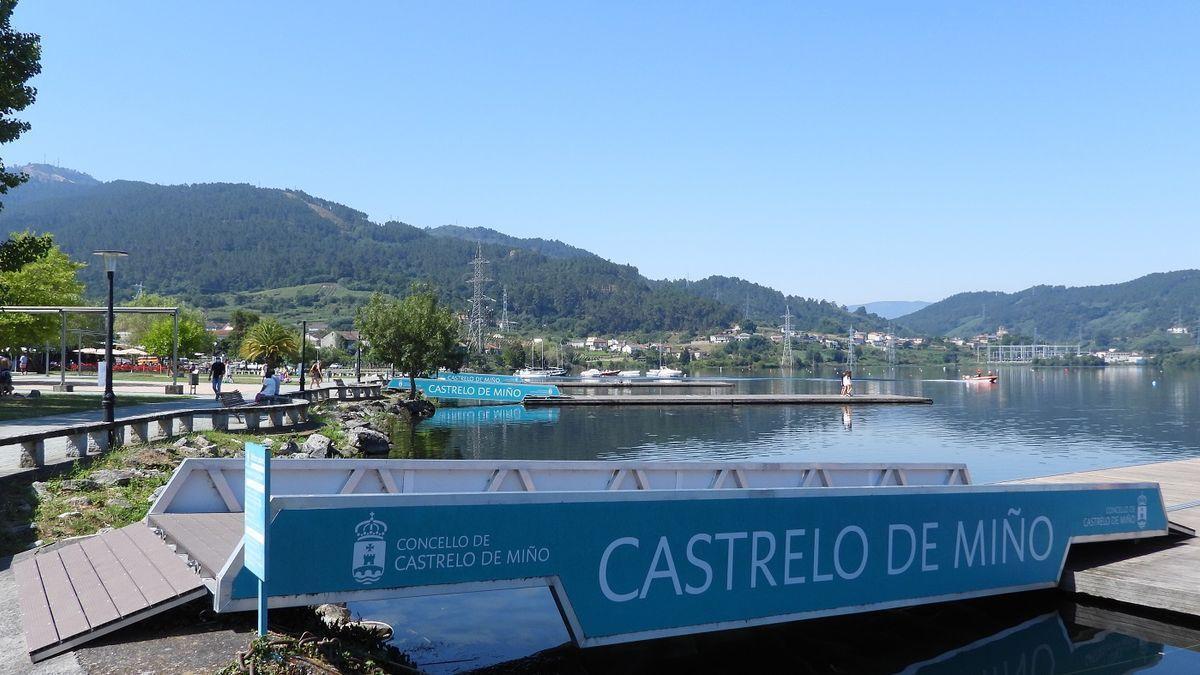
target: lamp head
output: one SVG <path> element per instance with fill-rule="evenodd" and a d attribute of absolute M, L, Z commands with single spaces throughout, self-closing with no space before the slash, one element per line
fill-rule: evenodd
<path fill-rule="evenodd" d="M 117 259 L 129 256 L 126 251 L 116 250 L 97 250 L 92 253 L 102 258 L 104 266 L 105 272 L 115 272 Z"/>

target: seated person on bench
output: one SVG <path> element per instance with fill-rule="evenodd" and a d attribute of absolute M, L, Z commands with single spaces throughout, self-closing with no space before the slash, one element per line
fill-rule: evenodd
<path fill-rule="evenodd" d="M 0 395 L 8 395 L 13 394 L 14 390 L 11 372 L 11 363 L 7 357 L 0 357 Z"/>
<path fill-rule="evenodd" d="M 255 402 L 260 403 L 269 403 L 279 396 L 279 379 L 275 377 L 273 368 L 268 366 L 265 370 L 262 382 L 262 390 L 255 395 Z"/>

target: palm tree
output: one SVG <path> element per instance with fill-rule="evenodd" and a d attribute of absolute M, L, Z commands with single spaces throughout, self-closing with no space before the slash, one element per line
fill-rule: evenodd
<path fill-rule="evenodd" d="M 299 343 L 297 335 L 286 328 L 276 320 L 267 318 L 256 323 L 248 329 L 242 341 L 240 351 L 242 357 L 255 361 L 263 361 L 272 368 L 278 365 L 281 360 L 295 355 L 299 349 Z"/>

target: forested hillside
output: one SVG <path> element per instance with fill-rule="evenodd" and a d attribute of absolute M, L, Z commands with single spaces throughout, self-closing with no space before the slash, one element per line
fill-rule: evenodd
<path fill-rule="evenodd" d="M 546 328 L 579 334 L 620 331 L 711 330 L 743 318 L 745 293 L 751 293 L 754 317 L 777 324 L 786 302 L 791 302 L 797 330 L 840 331 L 851 325 L 876 328 L 878 319 L 847 313 L 832 303 L 796 298 L 745 281 L 715 277 L 694 283 L 650 281 L 631 266 L 609 262 L 587 251 L 554 240 L 517 238 L 484 228 L 443 227 L 423 229 L 400 222 L 372 223 L 363 212 L 294 190 L 221 183 L 167 186 L 131 181 L 100 182 L 78 172 L 45 165 L 29 165 L 30 181 L 7 195 L 0 217 L 0 230 L 51 232 L 68 255 L 85 262 L 96 248 L 122 248 L 130 253 L 118 276 L 118 296 L 131 297 L 134 284 L 142 284 L 147 291 L 176 297 L 219 314 L 240 305 L 297 317 L 346 320 L 368 291 L 405 292 L 413 281 L 430 281 L 454 307 L 464 312 L 470 294 L 468 265 L 480 241 L 491 280 L 485 290 L 498 304 L 506 287 L 511 318 L 522 328 Z M 82 274 L 93 297 L 99 296 L 103 278 L 95 265 Z"/>
<path fill-rule="evenodd" d="M 597 257 L 591 252 L 569 245 L 557 240 L 549 240 L 538 238 L 518 238 L 485 227 L 466 227 L 454 225 L 446 225 L 424 230 L 435 237 L 446 237 L 482 243 L 496 244 L 513 248 L 523 248 L 553 258 Z"/>
<path fill-rule="evenodd" d="M 1084 287 L 1038 286 L 1014 293 L 978 292 L 958 294 L 896 320 L 902 325 L 918 333 L 964 336 L 993 331 L 1002 324 L 1009 331 L 1051 340 L 1075 342 L 1078 338 L 1107 345 L 1113 339 L 1151 335 L 1157 331 L 1165 331 L 1179 319 L 1194 331 L 1200 316 L 1200 270 L 1185 270 L 1148 275 L 1125 283 Z"/>
<path fill-rule="evenodd" d="M 795 296 L 786 296 L 777 290 L 735 277 L 712 276 L 696 281 L 679 280 L 656 283 L 703 298 L 733 306 L 739 318 L 747 316 L 759 325 L 777 326 L 782 324 L 784 311 L 790 307 L 793 325 L 799 330 L 807 330 L 828 333 L 839 333 L 847 331 L 852 327 L 860 330 L 878 330 L 888 327 L 888 321 L 864 311 L 848 312 L 833 302 Z"/>

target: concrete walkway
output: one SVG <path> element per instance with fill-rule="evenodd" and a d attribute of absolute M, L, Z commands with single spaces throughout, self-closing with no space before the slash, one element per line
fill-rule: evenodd
<path fill-rule="evenodd" d="M 0 440 L 28 433 L 54 430 L 74 425 L 103 421 L 103 410 L 96 409 L 56 415 L 5 421 L 0 428 Z M 161 402 L 118 407 L 115 414 L 118 420 L 131 417 L 175 410 L 219 407 L 219 403 L 210 397 L 172 397 Z M 0 447 L 0 472 L 19 468 L 20 445 Z M 46 442 L 46 462 L 52 463 L 66 458 L 67 438 L 50 438 Z"/>

